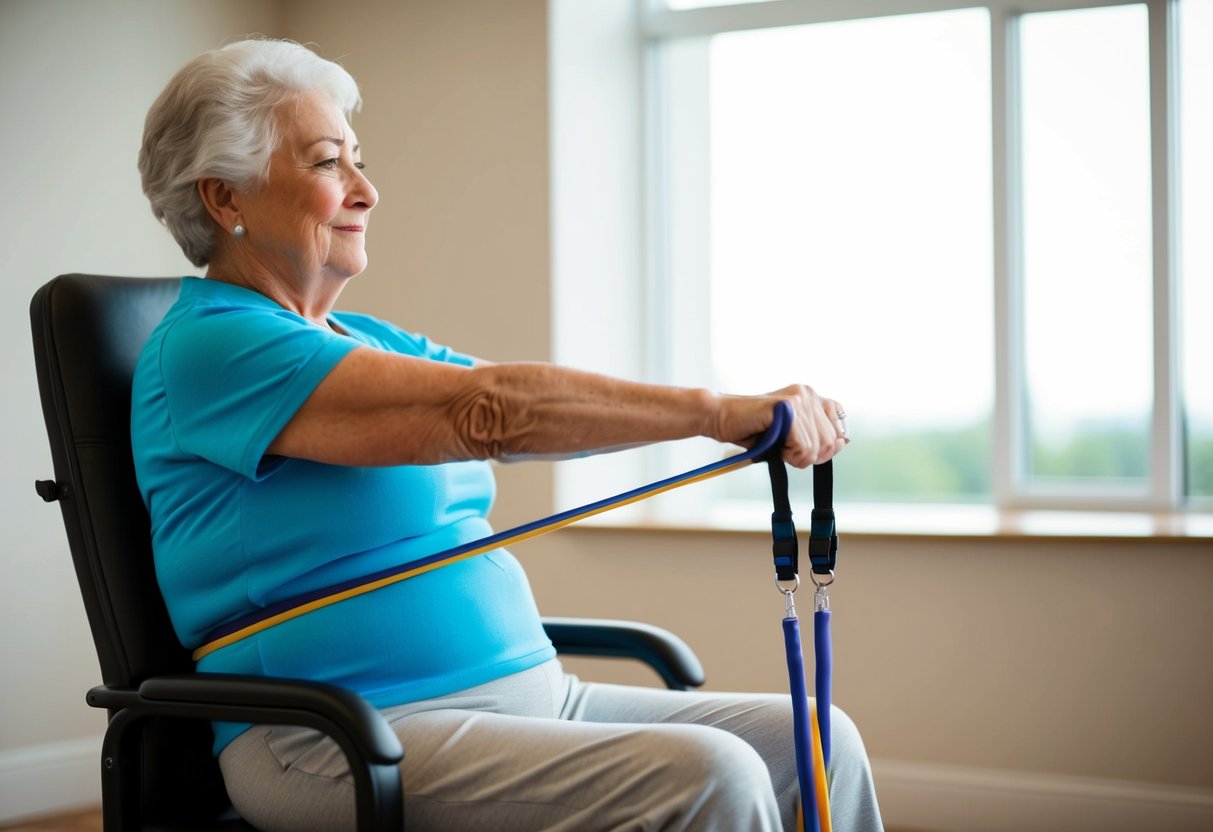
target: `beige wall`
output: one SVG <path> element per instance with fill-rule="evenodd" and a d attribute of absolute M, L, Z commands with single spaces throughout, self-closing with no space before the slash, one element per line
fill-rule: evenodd
<path fill-rule="evenodd" d="M 857 719 L 873 758 L 1206 787 L 1213 785 L 1213 658 L 1209 638 L 1213 628 L 1213 560 L 1207 546 L 1012 540 L 926 540 L 843 535 L 832 602 L 835 649 L 835 700 Z M 724 689 L 787 689 L 779 630 L 783 604 L 771 581 L 767 535 L 573 530 L 531 542 L 521 552 L 545 612 L 639 618 L 677 631 L 697 650 L 708 672 L 709 686 Z M 797 605 L 811 610 L 811 593 L 803 591 Z"/>
<path fill-rule="evenodd" d="M 33 379 L 26 311 L 29 297 L 50 275 L 71 270 L 145 274 L 185 272 L 188 266 L 143 205 L 133 164 L 144 110 L 168 76 L 188 55 L 249 31 L 279 32 L 317 43 L 322 54 L 340 58 L 362 83 L 366 106 L 353 122 L 381 197 L 370 232 L 371 268 L 346 292 L 346 306 L 376 313 L 466 350 L 496 359 L 545 358 L 550 354 L 547 7 L 543 0 L 372 0 L 336 12 L 328 2 L 157 2 L 0 0 L 0 108 L 10 150 L 0 214 L 0 274 L 14 297 L 3 311 L 6 444 L 0 507 L 6 580 L 0 584 L 0 661 L 6 669 L 0 711 L 0 786 L 7 754 L 101 733 L 102 719 L 83 705 L 82 693 L 98 676 L 55 508 L 37 502 L 31 482 L 51 472 Z M 905 538 L 845 538 L 835 604 L 837 699 L 860 721 L 873 756 L 888 759 L 1213 788 L 1213 552 L 1209 544 Z M 678 630 L 702 653 L 713 687 L 783 688 L 778 630 L 782 604 L 770 586 L 767 546 L 762 536 L 571 530 L 520 547 L 545 612 L 641 618 Z M 553 508 L 550 467 L 501 466 L 500 526 L 539 516 Z"/>
<path fill-rule="evenodd" d="M 148 211 L 135 168 L 144 114 L 170 75 L 192 54 L 248 32 L 276 32 L 279 17 L 277 3 L 245 0 L 218 0 L 204 4 L 179 0 L 137 0 L 101 2 L 90 0 L 0 0 L 0 126 L 7 154 L 0 201 L 0 280 L 11 300 L 0 306 L 0 338 L 5 343 L 0 373 L 6 403 L 1 409 L 3 477 L 0 481 L 0 553 L 5 577 L 0 582 L 0 666 L 4 667 L 0 703 L 0 817 L 26 797 L 7 775 L 10 769 L 32 766 L 26 758 L 3 757 L 8 752 L 97 735 L 104 729 L 104 715 L 84 706 L 84 692 L 100 678 L 70 563 L 58 507 L 45 505 L 33 494 L 33 480 L 52 475 L 33 367 L 27 304 L 36 288 L 56 274 L 72 271 L 146 275 L 184 273 L 190 265 Z"/>
<path fill-rule="evenodd" d="M 263 0 L 0 0 L 0 124 L 7 152 L 0 202 L 0 280 L 11 300 L 0 307 L 0 377 L 6 402 L 0 413 L 3 443 L 0 485 L 0 560 L 4 574 L 0 589 L 0 821 L 95 801 L 99 793 L 97 750 L 105 715 L 84 705 L 84 692 L 99 681 L 99 670 L 68 555 L 58 507 L 43 504 L 33 493 L 33 480 L 52 475 L 33 367 L 27 304 L 37 287 L 56 274 L 73 271 L 142 275 L 187 273 L 191 266 L 152 217 L 140 190 L 135 164 L 145 112 L 170 75 L 192 54 L 252 32 L 279 34 L 280 3 Z"/>

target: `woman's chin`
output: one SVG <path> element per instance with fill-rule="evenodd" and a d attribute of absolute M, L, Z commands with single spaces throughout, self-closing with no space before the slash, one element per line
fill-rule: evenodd
<path fill-rule="evenodd" d="M 338 260 L 330 260 L 326 267 L 329 272 L 346 279 L 351 279 L 362 273 L 366 268 L 368 264 L 368 259 L 364 254 L 360 257 L 342 258 Z"/>

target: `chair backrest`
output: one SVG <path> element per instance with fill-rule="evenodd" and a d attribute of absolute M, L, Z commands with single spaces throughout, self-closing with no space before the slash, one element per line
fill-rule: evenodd
<path fill-rule="evenodd" d="M 135 278 L 72 274 L 56 277 L 37 291 L 30 306 L 37 375 L 54 468 L 54 483 L 38 483 L 44 499 L 58 499 L 105 685 L 132 689 L 151 676 L 193 671 L 192 658 L 175 636 L 154 574 L 149 519 L 136 485 L 130 439 L 130 407 L 133 370 L 147 338 L 180 293 L 180 278 Z M 200 829 L 229 811 L 230 805 L 210 749 L 210 726 L 202 721 L 158 717 L 144 721 L 140 741 L 142 781 L 139 798 L 146 829 Z M 229 829 L 229 823 L 217 823 L 214 828 Z"/>
<path fill-rule="evenodd" d="M 73 559 L 105 685 L 132 687 L 151 675 L 192 671 L 190 656 L 175 637 L 155 579 L 148 517 L 137 489 L 130 446 L 130 399 L 134 366 L 149 335 L 179 294 L 179 278 L 128 278 L 74 274 L 57 277 L 38 290 L 30 304 L 35 360 L 59 499 Z"/>

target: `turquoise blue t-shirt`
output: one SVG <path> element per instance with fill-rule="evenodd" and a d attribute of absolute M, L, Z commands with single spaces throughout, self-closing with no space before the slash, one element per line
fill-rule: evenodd
<path fill-rule="evenodd" d="M 132 406 L 132 442 L 139 487 L 150 514 L 157 577 L 178 639 L 193 650 L 213 628 L 264 606 L 417 559 L 491 534 L 487 518 L 496 489 L 489 464 L 476 461 L 427 466 L 347 467 L 265 455 L 268 446 L 328 372 L 355 347 L 362 346 L 466 366 L 472 359 L 369 316 L 338 312 L 331 317 L 347 335 L 317 325 L 253 291 L 212 280 L 184 278 L 179 299 L 151 335 L 135 370 Z M 203 657 L 197 670 L 324 680 L 356 691 L 380 708 L 445 694 L 535 666 L 553 657 L 523 569 L 508 551 L 496 550 L 305 614 Z M 247 726 L 216 724 L 216 753 Z"/>

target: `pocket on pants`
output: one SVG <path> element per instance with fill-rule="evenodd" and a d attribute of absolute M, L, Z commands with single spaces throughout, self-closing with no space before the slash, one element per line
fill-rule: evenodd
<path fill-rule="evenodd" d="M 276 726 L 267 730 L 264 741 L 267 748 L 284 771 L 293 771 L 313 776 L 336 780 L 353 781 L 345 755 L 335 741 L 316 730 L 297 726 Z"/>

